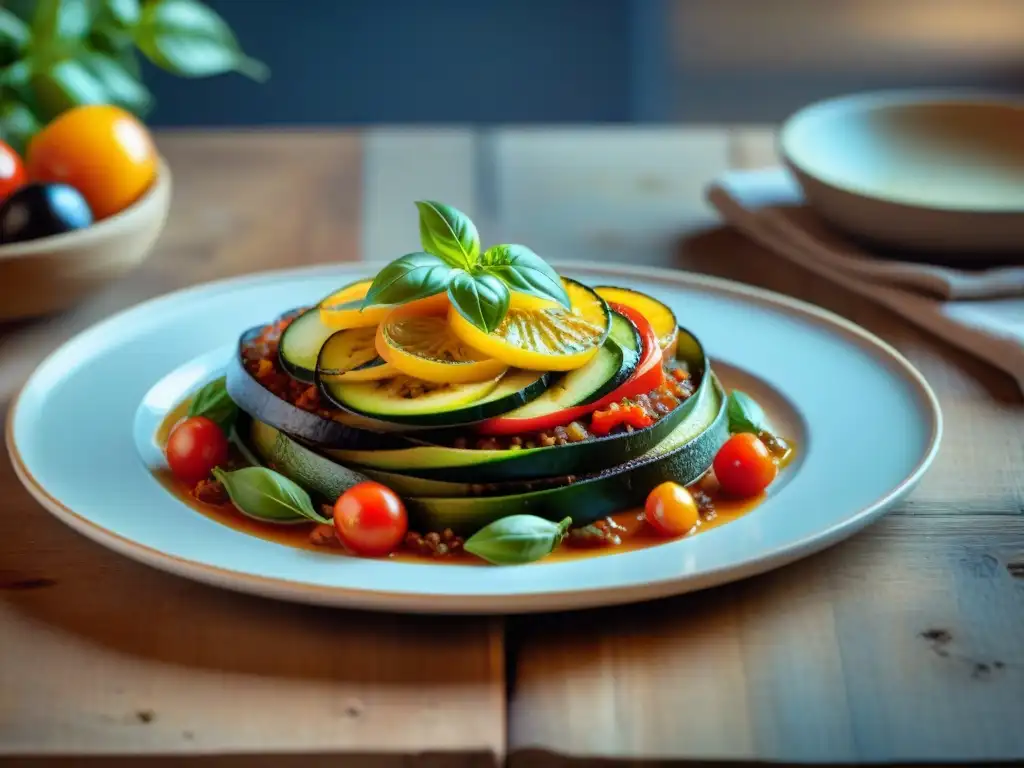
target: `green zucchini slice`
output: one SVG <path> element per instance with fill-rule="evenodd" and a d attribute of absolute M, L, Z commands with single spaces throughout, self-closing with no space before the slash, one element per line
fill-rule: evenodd
<path fill-rule="evenodd" d="M 367 450 L 394 449 L 412 444 L 407 438 L 394 434 L 384 434 L 385 430 L 376 428 L 387 424 L 345 412 L 336 412 L 330 415 L 304 410 L 279 397 L 261 384 L 246 368 L 242 358 L 243 347 L 262 333 L 263 327 L 257 326 L 246 331 L 241 335 L 237 352 L 227 366 L 226 383 L 228 395 L 243 412 L 286 432 L 318 445 Z"/>
<path fill-rule="evenodd" d="M 504 413 L 541 395 L 547 388 L 551 378 L 550 373 L 513 369 L 492 380 L 463 384 L 436 385 L 402 375 L 385 380 L 353 383 L 323 378 L 318 382 L 322 392 L 332 403 L 345 410 L 388 422 L 410 426 L 443 428 L 471 423 Z"/>
<path fill-rule="evenodd" d="M 303 312 L 291 322 L 282 334 L 279 344 L 279 360 L 282 368 L 294 378 L 306 383 L 314 383 L 318 357 L 322 346 L 336 331 L 321 322 L 318 305 Z"/>

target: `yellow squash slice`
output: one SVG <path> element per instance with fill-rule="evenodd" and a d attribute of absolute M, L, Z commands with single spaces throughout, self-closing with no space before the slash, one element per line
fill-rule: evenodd
<path fill-rule="evenodd" d="M 610 312 L 605 301 L 591 289 L 575 281 L 562 278 L 573 309 L 569 310 L 554 302 L 520 293 L 513 293 L 509 310 L 499 327 L 490 333 L 476 327 L 453 308 L 449 312 L 449 322 L 457 337 L 471 347 L 510 366 L 531 370 L 552 371 L 574 370 L 589 362 L 604 342 L 610 327 Z"/>
<path fill-rule="evenodd" d="M 639 312 L 651 325 L 659 341 L 659 345 L 664 352 L 674 354 L 678 331 L 678 322 L 672 310 L 661 302 L 641 292 L 613 286 L 600 286 L 595 288 L 596 292 L 609 303 L 616 303 L 625 305 Z"/>
<path fill-rule="evenodd" d="M 430 382 L 455 384 L 491 380 L 503 373 L 508 367 L 504 362 L 494 359 L 463 342 L 454 332 L 447 319 L 449 307 L 446 295 L 440 295 L 394 308 L 382 321 L 376 330 L 375 347 L 380 357 L 408 376 Z"/>
<path fill-rule="evenodd" d="M 320 319 L 323 324 L 337 330 L 352 328 L 376 326 L 394 308 L 390 305 L 378 305 L 360 309 L 363 301 L 373 281 L 368 279 L 347 285 L 320 302 Z"/>

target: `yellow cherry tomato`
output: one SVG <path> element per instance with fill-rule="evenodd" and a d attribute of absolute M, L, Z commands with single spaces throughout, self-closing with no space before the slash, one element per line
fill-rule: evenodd
<path fill-rule="evenodd" d="M 645 506 L 645 519 L 661 535 L 667 537 L 677 537 L 686 534 L 696 526 L 699 520 L 699 510 L 693 497 L 685 487 L 675 482 L 667 481 L 654 488 L 647 498 Z"/>
<path fill-rule="evenodd" d="M 158 166 L 157 155 L 152 138 L 145 126 L 130 113 L 118 107 L 106 105 L 84 105 L 64 112 L 38 133 L 30 143 L 27 155 L 27 168 L 30 179 L 37 181 L 66 183 L 77 189 L 87 201 L 96 220 L 111 216 L 132 204 L 150 187 L 156 177 Z"/>

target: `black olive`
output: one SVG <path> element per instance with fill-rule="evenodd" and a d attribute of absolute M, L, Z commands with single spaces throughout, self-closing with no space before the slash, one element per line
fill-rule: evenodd
<path fill-rule="evenodd" d="M 21 242 L 49 236 L 87 227 L 93 222 L 93 215 L 84 197 L 73 187 L 60 183 L 44 184 L 36 183 L 22 187 L 11 195 L 0 207 L 0 244 Z"/>

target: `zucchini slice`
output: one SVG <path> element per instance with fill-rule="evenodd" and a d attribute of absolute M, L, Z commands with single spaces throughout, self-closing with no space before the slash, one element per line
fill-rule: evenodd
<path fill-rule="evenodd" d="M 561 475 L 584 474 L 625 462 L 649 450 L 668 435 L 693 409 L 700 393 L 710 386 L 710 366 L 700 342 L 684 329 L 680 329 L 677 359 L 686 364 L 691 374 L 699 383 L 695 393 L 671 412 L 647 428 L 556 446 L 508 450 L 464 449 L 410 437 L 410 447 L 393 450 L 330 449 L 324 452 L 332 459 L 364 469 L 372 468 L 445 481 L 485 483 L 532 479 Z"/>
<path fill-rule="evenodd" d="M 250 374 L 242 359 L 242 349 L 246 343 L 260 334 L 264 326 L 258 326 L 244 332 L 240 338 L 238 352 L 227 366 L 226 385 L 229 396 L 242 411 L 283 431 L 319 445 L 362 450 L 395 449 L 412 445 L 407 439 L 395 434 L 383 434 L 384 430 L 377 429 L 378 423 L 353 414 L 339 412 L 329 417 L 301 409 L 275 395 Z"/>
<path fill-rule="evenodd" d="M 638 330 L 625 316 L 613 311 L 609 336 L 606 341 L 618 344 L 622 354 L 622 360 L 619 371 L 589 396 L 582 400 L 580 404 L 587 404 L 597 401 L 623 384 L 633 373 L 640 359 L 642 350 L 642 342 Z"/>
<path fill-rule="evenodd" d="M 249 418 L 246 424 L 240 422 L 237 432 L 239 444 L 256 458 L 248 457 L 251 462 L 269 464 L 295 481 L 327 498 L 334 499 L 357 482 L 368 479 L 382 483 L 403 497 L 475 497 L 513 494 L 561 486 L 569 483 L 573 479 L 562 476 L 532 480 L 495 483 L 463 483 L 426 479 L 400 473 L 362 467 L 357 470 L 332 460 L 317 449 L 262 422 Z"/>
<path fill-rule="evenodd" d="M 306 383 L 314 384 L 317 361 L 322 346 L 336 330 L 322 323 L 318 305 L 305 311 L 289 324 L 282 335 L 279 344 L 279 360 L 282 368 L 294 378 Z"/>
<path fill-rule="evenodd" d="M 548 386 L 551 376 L 544 372 L 510 370 L 498 377 L 484 382 L 439 385 L 404 376 L 379 381 L 351 383 L 322 378 L 319 383 L 322 393 L 340 408 L 382 421 L 409 426 L 442 428 L 476 422 L 508 411 L 541 395 Z"/>
<path fill-rule="evenodd" d="M 298 316 L 283 332 L 279 346 L 279 357 L 281 365 L 292 377 L 307 383 L 314 383 L 316 366 L 319 353 L 326 340 L 340 328 L 374 325 L 389 307 L 376 307 L 361 309 L 361 299 L 366 293 L 373 280 L 364 278 L 344 286 L 321 300 Z M 348 320 L 339 324 L 340 320 Z"/>
<path fill-rule="evenodd" d="M 378 355 L 375 346 L 376 327 L 360 327 L 334 332 L 321 346 L 316 363 L 316 375 L 319 379 L 340 382 L 374 381 L 398 375 L 397 369 Z"/>

